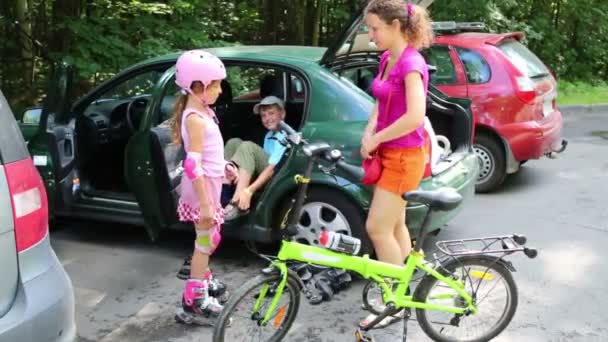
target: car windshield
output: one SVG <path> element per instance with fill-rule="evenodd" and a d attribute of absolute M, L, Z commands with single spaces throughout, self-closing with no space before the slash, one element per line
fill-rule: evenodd
<path fill-rule="evenodd" d="M 549 71 L 539 58 L 522 44 L 515 40 L 509 40 L 498 47 L 519 70 L 527 76 L 533 79 L 536 78 L 541 78 L 549 75 Z"/>

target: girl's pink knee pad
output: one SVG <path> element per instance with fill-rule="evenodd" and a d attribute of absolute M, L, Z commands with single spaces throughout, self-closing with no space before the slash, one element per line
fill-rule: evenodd
<path fill-rule="evenodd" d="M 211 239 L 214 250 L 219 246 L 221 239 L 221 235 L 220 230 L 217 226 L 216 228 L 214 228 L 212 233 L 211 234 Z"/>

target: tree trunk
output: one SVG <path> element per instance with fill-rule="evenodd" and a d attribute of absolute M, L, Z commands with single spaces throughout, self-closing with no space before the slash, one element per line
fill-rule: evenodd
<path fill-rule="evenodd" d="M 32 89 L 34 71 L 33 69 L 34 65 L 33 60 L 34 56 L 33 52 L 32 31 L 30 7 L 28 1 L 29 0 L 16 0 L 15 14 L 16 18 L 15 18 L 19 23 L 19 39 L 20 43 L 19 46 L 20 52 L 19 54 L 22 60 L 23 74 L 22 73 L 25 89 L 30 90 Z"/>
<path fill-rule="evenodd" d="M 295 16 L 294 21 L 295 25 L 295 29 L 296 45 L 305 45 L 305 27 L 304 23 L 306 19 L 305 17 L 307 10 L 306 5 L 306 1 L 298 0 L 292 0 L 294 8 L 293 7 L 293 12 Z"/>
<path fill-rule="evenodd" d="M 320 39 L 321 19 L 321 12 L 322 14 L 323 7 L 325 0 L 316 0 L 316 5 L 312 22 L 312 45 L 315 46 L 319 46 Z"/>
<path fill-rule="evenodd" d="M 554 15 L 554 27 L 557 31 L 558 28 L 561 5 L 561 0 L 557 0 L 556 3 L 556 7 Z"/>
<path fill-rule="evenodd" d="M 81 4 L 80 0 L 55 0 L 53 5 L 52 18 L 53 25 L 51 43 L 51 51 L 64 54 L 68 50 L 70 38 L 70 31 L 65 27 L 59 27 L 66 25 L 67 21 L 79 18 L 81 11 Z"/>
<path fill-rule="evenodd" d="M 263 41 L 267 44 L 276 44 L 277 42 L 279 18 L 279 13 L 280 7 L 276 0 L 263 0 L 263 16 L 262 18 L 264 22 L 263 37 Z"/>

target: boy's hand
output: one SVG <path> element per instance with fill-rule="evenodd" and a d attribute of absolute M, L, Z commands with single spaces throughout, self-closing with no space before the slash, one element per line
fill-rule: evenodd
<path fill-rule="evenodd" d="M 237 200 L 236 203 L 238 207 L 242 210 L 248 210 L 250 206 L 252 194 L 249 190 L 250 189 L 244 189 L 239 195 Z"/>

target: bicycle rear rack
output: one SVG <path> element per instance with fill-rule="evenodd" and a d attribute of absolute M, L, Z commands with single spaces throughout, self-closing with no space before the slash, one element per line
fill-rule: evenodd
<path fill-rule="evenodd" d="M 516 234 L 508 236 L 502 236 L 478 238 L 438 241 L 436 244 L 437 248 L 443 253 L 450 256 L 466 256 L 488 254 L 501 254 L 506 255 L 522 251 L 530 258 L 535 258 L 538 252 L 535 248 L 529 248 L 524 246 L 527 241 L 526 236 Z"/>

